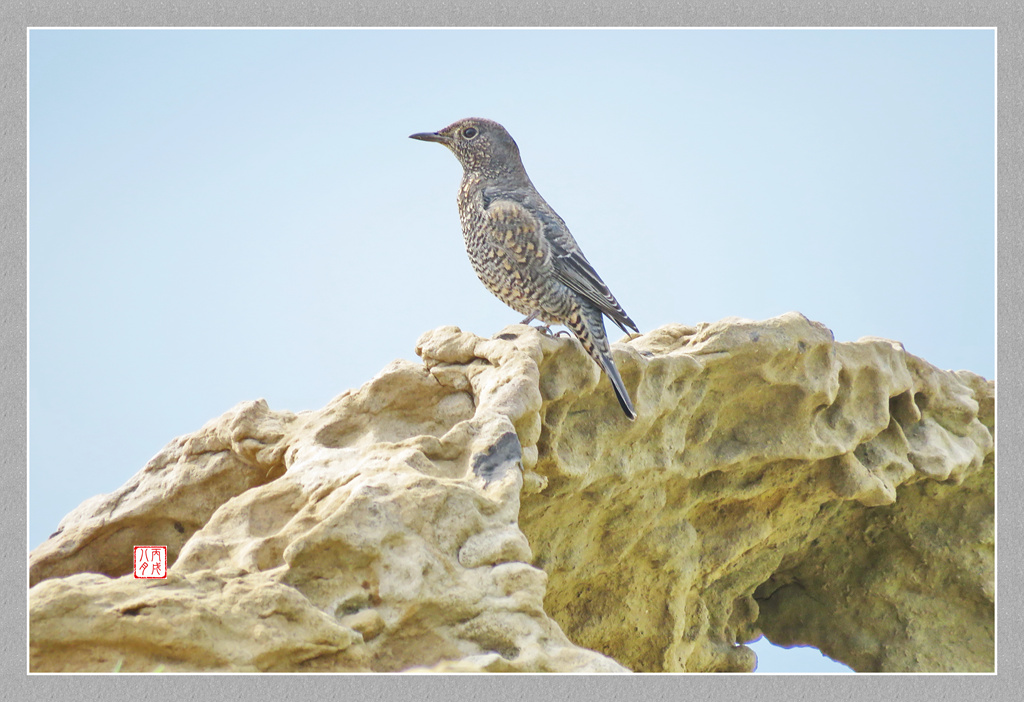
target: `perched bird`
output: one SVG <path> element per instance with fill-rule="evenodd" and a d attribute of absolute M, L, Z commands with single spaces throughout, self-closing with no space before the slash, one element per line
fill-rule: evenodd
<path fill-rule="evenodd" d="M 455 154 L 464 170 L 457 201 L 467 251 L 474 270 L 489 290 L 504 302 L 525 316 L 524 325 L 536 319 L 548 324 L 562 324 L 572 331 L 586 350 L 608 376 L 624 413 L 632 420 L 637 414 L 612 358 L 602 316 L 607 316 L 625 332 L 638 330 L 581 251 L 562 219 L 537 192 L 521 161 L 518 146 L 502 125 L 483 118 L 462 119 L 436 132 L 412 134 L 410 138 L 443 144 Z"/>

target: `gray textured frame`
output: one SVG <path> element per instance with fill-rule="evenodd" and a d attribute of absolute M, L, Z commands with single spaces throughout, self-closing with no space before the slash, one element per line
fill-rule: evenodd
<path fill-rule="evenodd" d="M 0 37 L 3 131 L 0 141 L 2 254 L 0 258 L 0 342 L 4 369 L 0 375 L 0 406 L 5 438 L 0 449 L 8 489 L 0 498 L 0 544 L 3 556 L 3 687 L 12 699 L 246 699 L 305 700 L 330 697 L 444 699 L 455 696 L 497 700 L 722 698 L 759 700 L 865 696 L 898 700 L 1002 699 L 1019 686 L 1020 588 L 998 588 L 997 675 L 852 676 L 676 675 L 599 676 L 163 675 L 27 675 L 26 540 L 27 353 L 26 110 L 27 27 L 83 26 L 583 26 L 956 26 L 997 27 L 998 143 L 997 313 L 1002 344 L 997 351 L 997 365 L 1002 365 L 997 402 L 1000 495 L 1022 493 L 1024 477 L 1011 463 L 1022 432 L 1016 413 L 1021 389 L 1020 356 L 1006 350 L 1024 331 L 1019 263 L 1024 243 L 1021 228 L 1024 170 L 1021 106 L 1024 102 L 1024 25 L 1020 9 L 1005 1 L 886 3 L 850 0 L 834 7 L 816 0 L 766 1 L 747 8 L 730 0 L 644 4 L 624 0 L 595 4 L 572 0 L 551 8 L 529 3 L 514 7 L 487 0 L 356 3 L 350 0 L 255 6 L 242 0 L 128 3 L 97 0 L 87 6 L 51 0 L 38 0 L 8 8 Z M 1022 518 L 1017 503 L 1003 499 L 998 504 L 998 569 L 1011 576 L 1021 570 Z"/>

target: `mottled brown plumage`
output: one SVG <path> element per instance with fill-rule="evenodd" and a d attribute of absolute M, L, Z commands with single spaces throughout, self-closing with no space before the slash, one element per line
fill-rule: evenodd
<path fill-rule="evenodd" d="M 536 319 L 548 324 L 563 324 L 573 332 L 588 353 L 608 375 L 624 413 L 632 420 L 637 415 L 612 358 L 602 316 L 607 316 L 624 331 L 638 331 L 636 324 L 629 318 L 583 254 L 565 224 L 534 188 L 523 166 L 516 143 L 500 123 L 472 117 L 454 123 L 437 132 L 412 134 L 411 138 L 443 144 L 453 152 L 465 169 L 457 201 L 467 251 L 474 270 L 488 289 L 509 306 L 526 316 L 524 324 Z"/>

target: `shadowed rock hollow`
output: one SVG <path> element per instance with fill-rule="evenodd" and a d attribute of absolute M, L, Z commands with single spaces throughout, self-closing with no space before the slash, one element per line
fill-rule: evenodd
<path fill-rule="evenodd" d="M 191 434 L 173 441 L 117 492 L 86 500 L 30 558 L 30 666 L 39 671 L 167 670 L 172 671 L 750 671 L 757 661 L 745 643 L 763 634 L 781 645 L 810 644 L 859 671 L 990 671 L 994 669 L 994 383 L 966 371 L 941 371 L 883 338 L 836 344 L 828 329 L 793 313 L 761 322 L 733 319 L 692 327 L 668 325 L 615 346 L 615 359 L 640 415 L 626 421 L 605 379 L 576 342 L 517 324 L 486 340 L 449 326 L 425 334 L 417 344 L 423 364 L 397 360 L 358 390 L 346 392 L 317 412 L 272 412 L 263 401 L 243 403 Z M 131 546 L 166 543 L 172 565 L 167 580 L 136 580 L 131 574 Z"/>

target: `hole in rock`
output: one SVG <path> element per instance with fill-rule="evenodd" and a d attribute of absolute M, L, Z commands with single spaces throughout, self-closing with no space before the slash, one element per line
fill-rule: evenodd
<path fill-rule="evenodd" d="M 797 646 L 790 648 L 783 648 L 772 643 L 763 636 L 753 642 L 747 644 L 757 655 L 756 673 L 848 673 L 853 672 L 851 668 L 826 656 L 813 646 Z"/>

